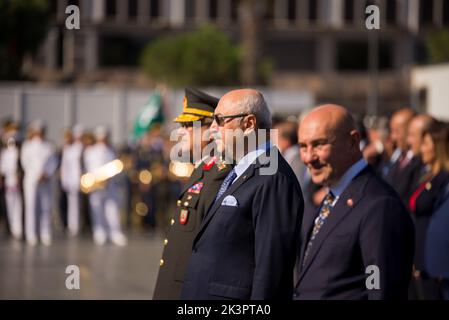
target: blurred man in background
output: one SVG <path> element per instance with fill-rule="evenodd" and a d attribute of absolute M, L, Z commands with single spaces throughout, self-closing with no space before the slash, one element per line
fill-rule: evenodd
<path fill-rule="evenodd" d="M 121 229 L 120 221 L 119 192 L 115 177 L 111 177 L 104 181 L 98 181 L 102 185 L 96 186 L 94 190 L 89 193 L 89 201 L 91 212 L 92 227 L 95 244 L 102 245 L 106 242 L 108 238 L 116 245 L 123 246 L 127 245 L 127 240 Z M 95 129 L 95 144 L 87 147 L 84 153 L 84 164 L 87 172 L 96 176 L 101 172 L 107 171 L 105 166 L 118 158 L 108 142 L 109 131 L 105 126 L 100 126 Z"/>
<path fill-rule="evenodd" d="M 62 151 L 61 168 L 61 185 L 64 192 L 65 190 L 67 197 L 67 226 L 69 235 L 73 236 L 77 235 L 79 231 L 80 211 L 80 182 L 82 171 L 83 171 L 81 166 L 82 162 L 81 157 L 84 147 L 82 140 L 84 130 L 81 125 L 77 125 L 73 128 L 72 133 L 73 141 L 65 146 Z"/>
<path fill-rule="evenodd" d="M 49 142 L 45 141 L 45 125 L 41 120 L 36 120 L 30 124 L 28 129 L 29 137 L 24 143 L 21 152 L 20 160 L 24 171 L 24 178 L 23 182 L 25 205 L 25 232 L 27 243 L 34 246 L 37 242 L 36 230 L 39 225 L 40 237 L 41 242 L 45 245 L 50 245 L 52 240 L 51 228 L 52 194 L 51 180 L 58 166 L 54 148 Z"/>
<path fill-rule="evenodd" d="M 407 141 L 408 131 L 409 125 L 416 113 L 410 108 L 404 108 L 394 113 L 390 121 L 390 129 L 391 139 L 394 144 L 396 149 L 391 159 L 392 165 L 385 179 L 398 193 L 402 200 L 406 203 L 413 187 L 413 185 L 421 171 L 422 164 L 419 157 L 415 156 Z"/>
<path fill-rule="evenodd" d="M 278 144 L 279 150 L 287 162 L 291 167 L 295 174 L 301 186 L 301 190 L 305 190 L 305 184 L 303 184 L 305 171 L 305 167 L 303 163 L 300 159 L 299 153 L 298 138 L 297 131 L 298 133 L 298 124 L 294 122 L 290 121 L 284 121 L 274 126 L 274 129 L 278 129 Z"/>
<path fill-rule="evenodd" d="M 23 231 L 22 216 L 23 218 L 22 179 L 23 173 L 20 164 L 20 141 L 18 129 L 18 125 L 12 121 L 6 126 L 2 136 L 2 143 L 4 147 L 2 148 L 0 156 L 0 175 L 4 177 L 4 183 L 6 203 L 6 208 L 9 226 L 10 231 L 14 239 L 18 240 L 22 238 Z"/>

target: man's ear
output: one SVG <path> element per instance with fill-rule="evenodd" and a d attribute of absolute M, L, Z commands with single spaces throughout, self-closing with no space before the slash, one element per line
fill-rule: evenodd
<path fill-rule="evenodd" d="M 361 139 L 360 133 L 356 130 L 352 130 L 350 133 L 351 139 L 351 146 L 359 148 Z"/>
<path fill-rule="evenodd" d="M 257 126 L 257 122 L 256 117 L 252 114 L 247 116 L 246 116 L 244 120 L 244 125 L 245 131 L 249 129 L 251 129 L 255 130 Z"/>

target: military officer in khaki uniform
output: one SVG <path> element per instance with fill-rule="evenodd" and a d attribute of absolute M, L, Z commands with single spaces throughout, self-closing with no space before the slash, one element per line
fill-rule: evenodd
<path fill-rule="evenodd" d="M 193 241 L 199 229 L 202 219 L 208 208 L 212 204 L 223 181 L 231 167 L 211 156 L 205 156 L 200 160 L 195 162 L 195 168 L 188 181 L 184 186 L 177 202 L 177 208 L 173 217 L 170 222 L 171 226 L 165 239 L 163 255 L 160 261 L 160 267 L 153 299 L 179 299 L 181 291 L 188 260 L 191 254 Z M 183 148 L 190 153 L 190 160 L 194 151 L 200 154 L 209 141 L 193 142 L 193 123 L 199 120 L 201 124 L 201 133 L 208 129 L 213 120 L 213 114 L 219 100 L 196 89 L 186 88 L 184 101 L 183 112 L 174 121 L 181 124 L 180 133 L 186 142 Z"/>

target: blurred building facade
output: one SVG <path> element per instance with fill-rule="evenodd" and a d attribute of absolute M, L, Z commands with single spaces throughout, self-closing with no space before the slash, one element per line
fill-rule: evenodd
<path fill-rule="evenodd" d="M 274 88 L 293 89 L 301 88 L 312 92 L 319 101 L 337 100 L 353 109 L 362 107 L 371 112 L 377 112 L 379 107 L 386 111 L 402 106 L 405 101 L 412 103 L 410 92 L 410 66 L 426 60 L 424 45 L 427 35 L 432 31 L 449 27 L 449 0 L 267 0 L 264 9 L 261 38 L 262 55 L 272 59 L 275 67 L 270 83 Z M 170 33 L 191 30 L 205 23 L 215 24 L 233 38 L 239 41 L 239 0 L 51 0 L 52 26 L 37 60 L 38 74 L 42 80 L 73 79 L 82 82 L 115 82 L 146 86 L 151 85 L 138 68 L 139 55 L 146 44 L 159 36 Z M 81 12 L 81 29 L 72 31 L 65 28 L 66 8 L 70 4 L 79 5 Z M 380 31 L 367 30 L 365 26 L 365 7 L 371 4 L 380 6 Z"/>

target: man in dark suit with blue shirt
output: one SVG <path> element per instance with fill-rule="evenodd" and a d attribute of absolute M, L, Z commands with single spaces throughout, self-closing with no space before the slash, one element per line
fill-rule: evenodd
<path fill-rule="evenodd" d="M 310 171 L 314 183 L 327 187 L 328 192 L 322 204 L 318 210 L 306 206 L 301 233 L 301 248 L 297 263 L 298 272 L 295 293 L 295 299 L 406 299 L 408 286 L 411 277 L 414 247 L 414 228 L 410 217 L 396 192 L 382 180 L 375 175 L 373 171 L 366 163 L 359 148 L 360 137 L 353 118 L 345 108 L 335 105 L 324 105 L 313 110 L 304 118 L 300 126 L 299 139 L 301 157 Z"/>
<path fill-rule="evenodd" d="M 296 252 L 299 248 L 299 235 L 303 212 L 303 199 L 300 187 L 294 172 L 276 149 L 266 142 L 270 136 L 271 116 L 262 94 L 257 91 L 249 89 L 230 91 L 220 101 L 215 112 L 214 121 L 211 126 L 211 132 L 227 158 L 235 161 L 235 166 L 225 179 L 216 197 L 215 201 L 209 208 L 194 242 L 181 297 L 185 299 L 291 299 L 293 292 L 293 273 Z"/>

